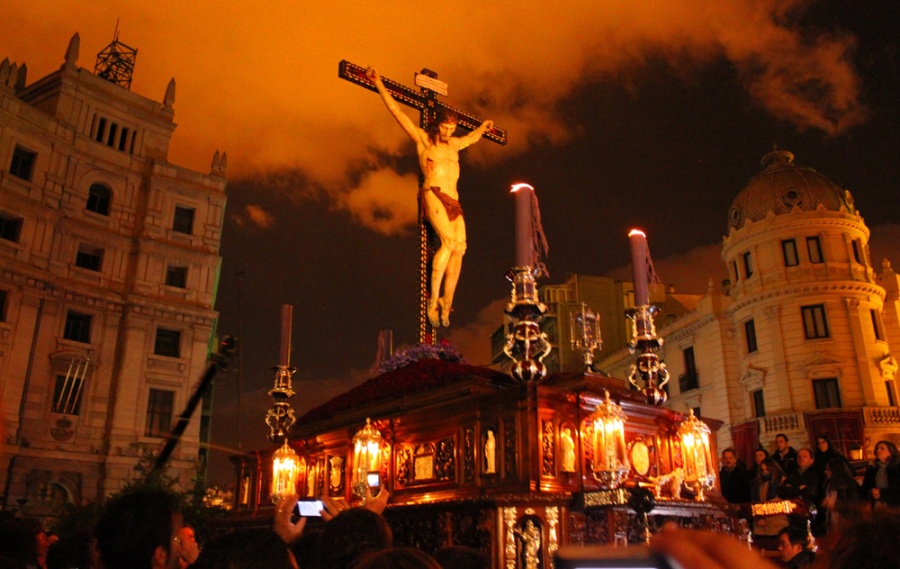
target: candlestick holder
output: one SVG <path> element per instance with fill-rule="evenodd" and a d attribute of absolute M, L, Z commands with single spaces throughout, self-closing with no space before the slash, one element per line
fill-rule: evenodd
<path fill-rule="evenodd" d="M 506 307 L 505 311 L 514 321 L 512 332 L 508 334 L 504 352 L 514 362 L 511 372 L 514 377 L 523 382 L 540 382 L 546 377 L 547 371 L 542 361 L 550 352 L 552 347 L 545 333 L 541 332 L 540 323 L 548 308 L 538 298 L 534 272 L 531 266 L 513 268 L 508 277 L 512 284 L 512 300 Z"/>
<path fill-rule="evenodd" d="M 631 352 L 638 354 L 629 373 L 628 380 L 633 385 L 643 394 L 648 404 L 661 405 L 667 401 L 667 395 L 663 388 L 668 383 L 669 375 L 664 362 L 660 361 L 658 353 L 663 344 L 663 339 L 656 335 L 654 319 L 659 310 L 655 305 L 643 305 L 628 310 L 626 314 L 632 321 L 634 339 L 629 345 Z M 637 379 L 641 380 L 642 385 L 637 384 Z"/>
<path fill-rule="evenodd" d="M 594 361 L 593 352 L 601 347 L 602 342 L 599 325 L 599 316 L 591 310 L 582 302 L 578 311 L 570 314 L 570 341 L 573 350 L 581 350 L 585 371 L 595 371 L 593 365 Z"/>
<path fill-rule="evenodd" d="M 274 387 L 268 393 L 274 400 L 273 406 L 267 411 L 266 422 L 269 428 L 268 439 L 279 446 L 286 440 L 288 431 L 296 420 L 293 410 L 288 400 L 296 394 L 292 388 L 292 377 L 297 369 L 286 365 L 279 365 L 272 368 L 275 373 Z"/>

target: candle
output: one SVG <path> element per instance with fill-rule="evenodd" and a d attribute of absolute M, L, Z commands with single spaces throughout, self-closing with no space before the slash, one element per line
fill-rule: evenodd
<path fill-rule="evenodd" d="M 649 301 L 648 284 L 649 280 L 648 275 L 648 267 L 649 263 L 648 254 L 648 249 L 645 232 L 634 228 L 629 234 L 633 269 L 635 306 L 641 306 L 648 305 Z"/>
<path fill-rule="evenodd" d="M 533 214 L 532 207 L 534 191 L 533 187 L 524 183 L 512 185 L 511 192 L 515 194 L 516 212 L 515 228 L 516 232 L 516 248 L 515 267 L 532 267 L 534 263 L 534 253 L 535 249 L 534 242 Z"/>
<path fill-rule="evenodd" d="M 292 327 L 292 305 L 284 304 L 281 308 L 281 331 L 279 359 L 279 365 L 287 367 L 290 365 L 291 331 Z"/>

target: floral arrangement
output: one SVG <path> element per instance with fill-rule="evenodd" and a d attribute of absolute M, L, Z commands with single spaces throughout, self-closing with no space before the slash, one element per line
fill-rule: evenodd
<path fill-rule="evenodd" d="M 382 363 L 379 368 L 380 373 L 385 373 L 405 367 L 415 362 L 428 359 L 433 359 L 446 361 L 456 363 L 467 363 L 461 355 L 457 347 L 443 339 L 438 345 L 425 343 L 412 346 L 402 346 L 396 351 L 393 356 Z"/>

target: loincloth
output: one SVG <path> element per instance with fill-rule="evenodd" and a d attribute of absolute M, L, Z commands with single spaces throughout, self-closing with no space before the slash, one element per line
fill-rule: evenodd
<path fill-rule="evenodd" d="M 444 206 L 449 220 L 452 221 L 463 215 L 463 210 L 459 201 L 443 193 L 439 187 L 433 186 L 433 187 L 420 189 L 419 198 L 421 202 L 424 202 L 424 196 L 425 192 L 430 191 L 437 197 Z M 425 216 L 425 207 L 420 207 L 421 216 Z"/>

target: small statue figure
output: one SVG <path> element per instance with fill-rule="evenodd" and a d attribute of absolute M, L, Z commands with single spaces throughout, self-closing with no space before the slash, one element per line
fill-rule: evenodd
<path fill-rule="evenodd" d="M 540 565 L 541 532 L 531 519 L 527 519 L 524 529 L 515 528 L 513 531 L 523 541 L 523 549 L 525 569 L 538 569 Z"/>
<path fill-rule="evenodd" d="M 342 470 L 343 458 L 335 456 L 330 458 L 331 465 L 330 478 L 330 485 L 333 492 L 339 492 L 342 485 L 342 476 L 343 472 Z"/>
<path fill-rule="evenodd" d="M 485 457 L 486 461 L 485 466 L 485 473 L 490 474 L 496 473 L 496 441 L 494 433 L 492 430 L 488 430 L 486 436 L 486 441 L 484 447 Z"/>
<path fill-rule="evenodd" d="M 458 117 L 448 114 L 440 115 L 429 133 L 420 128 L 402 111 L 385 86 L 378 72 L 370 66 L 366 72 L 367 77 L 374 83 L 386 106 L 405 132 L 415 143 L 424 180 L 419 195 L 422 205 L 420 209 L 440 238 L 441 245 L 432 260 L 431 292 L 427 308 L 427 314 L 432 327 L 448 326 L 454 294 L 460 274 L 462 258 L 466 250 L 466 232 L 462 209 L 458 200 L 457 182 L 459 178 L 459 151 L 479 141 L 484 133 L 493 129 L 493 120 L 484 121 L 476 130 L 463 136 L 457 137 L 452 136 L 457 127 Z"/>
<path fill-rule="evenodd" d="M 684 479 L 684 473 L 682 467 L 677 467 L 671 472 L 665 475 L 658 477 L 655 482 L 656 486 L 656 493 L 659 497 L 664 489 L 667 485 L 673 499 L 680 499 L 682 487 Z"/>
<path fill-rule="evenodd" d="M 568 427 L 564 427 L 560 437 L 560 442 L 562 461 L 562 471 L 568 473 L 575 472 L 575 444 L 572 435 L 572 430 Z"/>
<path fill-rule="evenodd" d="M 316 496 L 316 474 L 314 465 L 311 463 L 307 470 L 307 481 L 306 496 L 311 498 Z"/>

